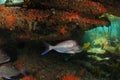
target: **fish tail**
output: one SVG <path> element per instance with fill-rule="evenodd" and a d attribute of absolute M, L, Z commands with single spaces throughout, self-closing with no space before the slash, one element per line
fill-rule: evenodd
<path fill-rule="evenodd" d="M 49 44 L 45 42 L 44 43 L 46 47 L 46 50 L 41 53 L 41 55 L 45 55 L 46 54 L 51 50 L 54 48 Z"/>

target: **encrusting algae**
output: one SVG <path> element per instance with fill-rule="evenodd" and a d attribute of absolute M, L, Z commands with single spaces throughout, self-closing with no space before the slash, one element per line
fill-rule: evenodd
<path fill-rule="evenodd" d="M 61 78 L 63 79 L 61 80 L 81 80 L 81 79 L 77 77 L 72 74 L 67 74 Z"/>
<path fill-rule="evenodd" d="M 37 79 L 31 76 L 27 76 L 25 77 L 24 77 L 20 80 L 37 80 Z"/>
<path fill-rule="evenodd" d="M 90 42 L 87 42 L 83 44 L 83 49 L 85 49 L 86 50 L 90 48 Z"/>

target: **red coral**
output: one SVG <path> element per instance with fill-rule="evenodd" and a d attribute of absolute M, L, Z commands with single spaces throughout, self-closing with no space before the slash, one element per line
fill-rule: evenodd
<path fill-rule="evenodd" d="M 63 35 L 68 33 L 67 28 L 67 26 L 62 26 L 61 28 L 60 26 L 57 30 L 57 32 Z"/>
<path fill-rule="evenodd" d="M 64 76 L 63 75 L 62 80 L 81 80 L 81 79 L 77 77 L 72 74 L 68 74 Z"/>

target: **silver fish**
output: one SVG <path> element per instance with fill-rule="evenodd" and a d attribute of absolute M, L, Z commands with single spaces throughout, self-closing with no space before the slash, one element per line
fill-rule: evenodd
<path fill-rule="evenodd" d="M 0 67 L 0 78 L 3 78 L 11 80 L 13 79 L 11 77 L 17 76 L 22 73 L 23 75 L 24 73 L 24 72 L 19 70 L 13 66 L 6 66 L 4 65 Z"/>
<path fill-rule="evenodd" d="M 76 41 L 72 40 L 66 40 L 68 41 L 63 41 L 63 42 L 56 44 L 58 45 L 53 46 L 47 43 L 45 43 L 47 48 L 44 52 L 41 53 L 41 55 L 43 55 L 47 54 L 50 50 L 54 50 L 60 53 L 66 53 L 73 54 L 82 52 L 83 49 L 78 45 Z"/>
<path fill-rule="evenodd" d="M 10 58 L 4 51 L 0 50 L 0 64 L 10 61 Z"/>

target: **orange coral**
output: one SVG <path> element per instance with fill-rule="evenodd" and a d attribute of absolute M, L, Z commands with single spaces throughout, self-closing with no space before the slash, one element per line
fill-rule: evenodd
<path fill-rule="evenodd" d="M 14 15 L 12 14 L 8 14 L 10 15 L 6 16 L 6 19 L 9 26 L 10 26 L 15 23 L 16 20 Z"/>
<path fill-rule="evenodd" d="M 80 17 L 79 16 L 77 13 L 67 12 L 66 12 L 62 15 L 64 15 L 63 18 L 64 19 L 65 19 L 69 21 L 75 20 L 79 20 Z"/>
<path fill-rule="evenodd" d="M 27 76 L 25 77 L 24 77 L 20 80 L 37 80 L 37 79 L 31 76 Z"/>
<path fill-rule="evenodd" d="M 77 77 L 72 74 L 68 74 L 64 76 L 63 75 L 62 80 L 81 80 L 81 79 Z"/>
<path fill-rule="evenodd" d="M 56 29 L 58 33 L 63 35 L 68 33 L 67 26 L 65 24 L 64 26 L 60 26 Z"/>
<path fill-rule="evenodd" d="M 4 6 L 1 6 L 0 9 L 0 11 L 3 11 L 8 12 L 8 8 Z"/>
<path fill-rule="evenodd" d="M 87 30 L 94 27 L 93 26 L 93 25 L 97 26 L 106 24 L 105 21 L 97 19 L 98 16 L 102 13 L 106 12 L 106 11 L 105 7 L 101 4 L 97 2 L 95 2 L 91 0 L 74 0 L 76 1 L 70 0 L 53 0 L 56 2 L 53 2 L 49 5 L 47 5 L 45 6 L 51 9 L 48 9 L 44 10 L 40 9 L 34 9 L 23 10 L 19 8 L 15 8 L 11 7 L 0 6 L 0 12 L 1 10 L 0 19 L 0 24 L 1 28 L 6 28 L 10 30 L 15 30 L 17 29 L 18 31 L 21 30 L 29 29 L 30 32 L 33 28 L 34 26 L 36 32 L 37 31 L 42 31 L 39 33 L 44 34 L 45 31 L 43 30 L 49 30 L 51 29 L 51 33 L 56 29 L 57 26 L 62 26 L 64 27 L 60 27 L 58 31 L 57 29 L 58 33 L 59 33 L 63 35 L 72 31 L 76 26 L 80 26 L 83 30 Z M 20 35 L 19 39 L 30 39 L 29 36 L 30 35 L 24 36 L 25 35 Z M 63 25 L 69 25 L 67 24 L 72 23 L 71 27 L 67 28 L 63 26 Z M 46 29 L 42 29 L 44 28 L 41 26 L 45 26 L 42 24 L 46 24 L 44 25 L 48 27 L 43 27 Z M 51 26 L 55 26 L 55 28 L 49 28 Z M 57 5 L 53 5 L 52 4 L 57 3 L 59 4 Z M 53 8 L 52 10 L 51 7 L 50 6 L 52 5 Z M 94 15 L 96 15 L 96 18 L 94 18 Z M 43 4 L 41 5 L 44 5 L 44 1 Z M 54 15 L 53 13 L 54 10 Z M 45 3 L 46 4 L 46 0 Z M 40 2 L 41 4 L 41 1 Z M 59 10 L 60 9 L 62 10 Z M 53 29 L 53 31 L 52 30 Z"/>
<path fill-rule="evenodd" d="M 65 27 L 63 27 L 60 29 L 60 33 L 64 35 L 66 32 L 67 34 L 67 31 Z"/>

